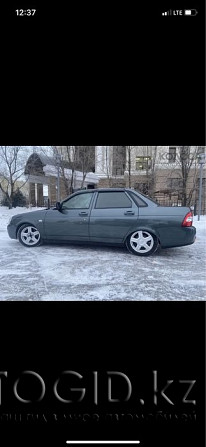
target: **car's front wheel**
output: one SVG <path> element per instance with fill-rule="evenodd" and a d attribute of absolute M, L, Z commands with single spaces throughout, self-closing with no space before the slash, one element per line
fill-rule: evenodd
<path fill-rule="evenodd" d="M 126 244 L 127 249 L 133 254 L 140 256 L 148 256 L 155 252 L 157 250 L 159 243 L 158 239 L 154 235 L 147 231 L 142 230 L 138 230 L 127 237 Z"/>
<path fill-rule="evenodd" d="M 25 224 L 20 227 L 17 234 L 18 239 L 20 243 L 27 247 L 34 247 L 39 245 L 43 242 L 42 241 L 41 235 L 39 231 L 35 226 L 27 224 Z"/>

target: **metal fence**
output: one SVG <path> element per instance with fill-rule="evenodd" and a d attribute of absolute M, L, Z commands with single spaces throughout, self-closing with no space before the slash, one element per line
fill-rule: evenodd
<path fill-rule="evenodd" d="M 159 205 L 171 207 L 172 206 L 182 206 L 182 201 L 180 200 L 170 200 L 162 198 L 155 198 L 155 200 Z"/>
<path fill-rule="evenodd" d="M 56 206 L 56 202 L 52 202 L 48 199 L 46 200 L 38 200 L 37 203 L 31 203 L 27 202 L 27 208 L 37 207 L 38 208 L 51 208 Z"/>

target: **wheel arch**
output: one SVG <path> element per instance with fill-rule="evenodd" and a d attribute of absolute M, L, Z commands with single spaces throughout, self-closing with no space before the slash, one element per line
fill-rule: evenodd
<path fill-rule="evenodd" d="M 161 245 L 160 237 L 158 232 L 156 230 L 149 228 L 151 227 L 143 226 L 139 226 L 137 227 L 136 227 L 132 229 L 130 229 L 124 238 L 124 244 L 125 244 L 128 237 L 134 233 L 138 231 L 146 231 L 150 233 L 157 238 L 159 244 Z"/>
<path fill-rule="evenodd" d="M 38 224 L 35 224 L 31 222 L 27 221 L 22 221 L 24 222 L 20 222 L 16 228 L 16 240 L 18 237 L 18 232 L 21 227 L 25 225 L 35 226 L 33 227 L 37 228 L 38 231 L 41 232 L 41 236 L 43 239 L 43 232 L 44 234 L 43 227 L 41 229 Z"/>

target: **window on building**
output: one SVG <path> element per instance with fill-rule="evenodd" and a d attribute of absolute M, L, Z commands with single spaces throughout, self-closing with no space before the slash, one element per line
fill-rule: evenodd
<path fill-rule="evenodd" d="M 151 169 L 151 157 L 145 156 L 139 156 L 141 157 L 136 157 L 136 170 L 146 170 Z"/>
<path fill-rule="evenodd" d="M 176 160 L 176 154 L 177 150 L 176 152 L 176 147 L 169 147 L 169 155 L 168 159 L 169 163 L 174 163 Z"/>
<path fill-rule="evenodd" d="M 171 178 L 167 179 L 167 186 L 171 189 L 181 189 L 183 186 L 183 180 L 179 178 Z"/>

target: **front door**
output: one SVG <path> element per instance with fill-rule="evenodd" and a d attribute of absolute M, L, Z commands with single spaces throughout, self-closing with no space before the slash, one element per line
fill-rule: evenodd
<path fill-rule="evenodd" d="M 46 215 L 45 222 L 45 234 L 47 239 L 63 240 L 88 241 L 89 239 L 89 219 L 90 215 L 93 192 L 83 192 L 69 198 L 63 202 L 62 206 L 61 211 L 55 210 L 49 210 Z"/>

